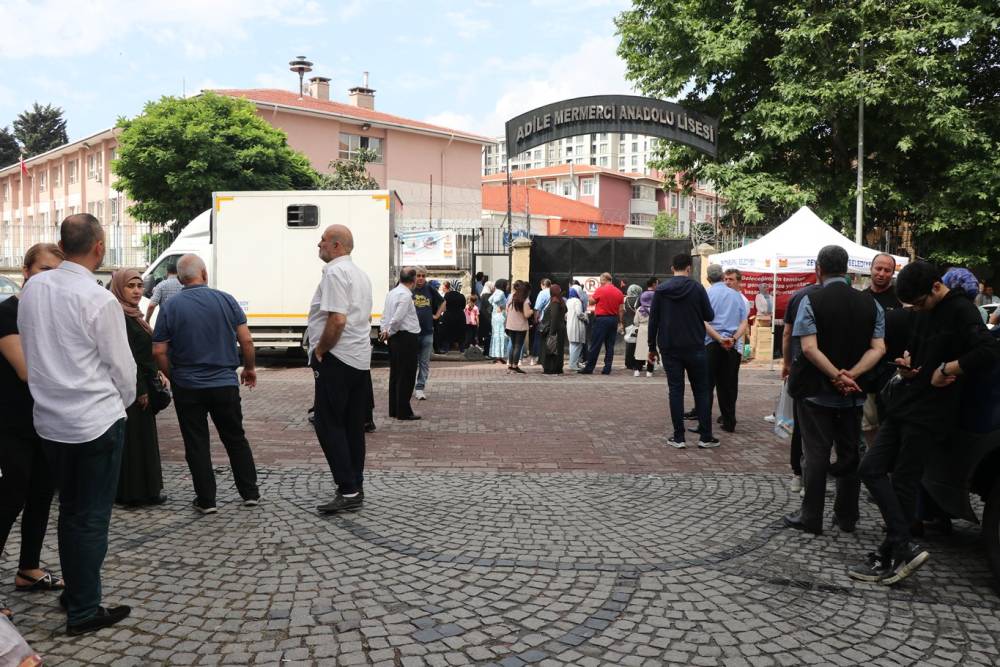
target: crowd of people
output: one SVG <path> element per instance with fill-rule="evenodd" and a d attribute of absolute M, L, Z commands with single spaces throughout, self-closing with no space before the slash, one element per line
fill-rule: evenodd
<path fill-rule="evenodd" d="M 112 505 L 147 506 L 165 502 L 155 415 L 173 402 L 194 487 L 193 509 L 203 515 L 218 512 L 208 424 L 210 417 L 225 448 L 243 507 L 254 508 L 261 502 L 254 457 L 243 427 L 240 386 L 256 387 L 255 349 L 243 310 L 231 295 L 209 287 L 206 266 L 196 254 L 183 255 L 154 291 L 145 314 L 139 308 L 145 285 L 138 269 L 118 270 L 105 290 L 93 275 L 105 257 L 104 230 L 93 215 L 75 214 L 62 221 L 60 244 L 35 244 L 24 257 L 22 294 L 0 303 L 0 498 L 0 549 L 20 514 L 21 542 L 15 585 L 18 592 L 58 591 L 71 636 L 115 624 L 130 614 L 128 606 L 103 607 L 100 575 L 107 548 Z M 866 485 L 886 521 L 886 540 L 849 574 L 857 580 L 895 583 L 919 568 L 929 554 L 913 542 L 921 506 L 918 479 L 927 450 L 945 445 L 958 411 L 958 377 L 989 367 L 1000 358 L 1000 343 L 986 331 L 977 279 L 964 268 L 941 273 L 924 261 L 905 266 L 894 285 L 895 259 L 881 254 L 871 262 L 872 287 L 862 292 L 850 287 L 845 249 L 828 245 L 817 256 L 817 283 L 795 293 L 787 305 L 782 346 L 787 392 L 794 402 L 793 489 L 802 493 L 801 510 L 784 518 L 787 527 L 821 534 L 827 474 L 835 478 L 834 525 L 850 533 L 858 522 L 860 484 Z M 602 374 L 611 374 L 618 335 L 625 340 L 625 368 L 650 378 L 659 362 L 667 376 L 672 447 L 685 448 L 687 431 L 696 432 L 698 448 L 716 448 L 712 402 L 719 401 L 718 424 L 725 433 L 735 431 L 739 375 L 751 309 L 740 289 L 741 274 L 715 265 L 707 267 L 708 290 L 692 277 L 692 257 L 684 252 L 673 258 L 670 277 L 624 286 L 605 273 L 591 295 L 577 280 L 566 287 L 542 279 L 533 300 L 527 281 L 492 281 L 480 274 L 467 298 L 446 281 L 438 291 L 423 267 L 404 267 L 385 301 L 379 335 L 389 348 L 388 416 L 399 421 L 418 421 L 410 400 L 426 400 L 432 350 L 475 346 L 514 375 L 525 358 L 551 376 L 570 371 L 593 375 L 603 350 Z M 364 504 L 365 433 L 374 430 L 371 365 L 372 281 L 351 259 L 354 240 L 347 226 L 331 225 L 317 243 L 323 271 L 310 303 L 306 339 L 315 388 L 312 423 L 337 489 L 334 497 L 316 508 L 321 514 L 355 510 Z M 59 503 L 58 538 L 62 577 L 43 567 L 39 558 L 56 489 Z M 879 427 L 871 447 L 862 446 L 862 416 Z M 774 314 L 773 296 L 762 292 L 756 303 L 757 314 Z M 684 411 L 686 385 L 694 396 L 694 410 Z"/>
<path fill-rule="evenodd" d="M 794 429 L 791 442 L 792 488 L 802 494 L 800 511 L 784 517 L 785 526 L 813 534 L 822 534 L 827 475 L 834 477 L 836 490 L 832 525 L 844 532 L 853 532 L 859 519 L 859 494 L 863 483 L 884 520 L 886 536 L 879 546 L 847 571 L 854 580 L 892 585 L 911 575 L 926 562 L 930 554 L 914 540 L 923 535 L 923 520 L 934 504 L 919 484 L 924 466 L 932 452 L 948 448 L 958 423 L 963 377 L 989 372 L 1000 358 L 1000 341 L 990 334 L 974 301 L 980 288 L 970 270 L 955 267 L 944 273 L 928 262 L 916 261 L 902 268 L 894 284 L 895 258 L 881 253 L 871 263 L 871 286 L 863 292 L 850 287 L 847 252 L 839 246 L 826 246 L 817 257 L 817 283 L 794 293 L 786 308 L 783 347 L 783 376 L 794 407 Z M 878 428 L 870 447 L 862 437 L 863 419 Z"/>

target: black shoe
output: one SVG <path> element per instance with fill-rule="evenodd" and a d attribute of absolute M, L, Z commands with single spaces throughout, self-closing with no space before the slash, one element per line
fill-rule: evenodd
<path fill-rule="evenodd" d="M 870 552 L 865 561 L 856 565 L 852 566 L 848 569 L 848 576 L 857 581 L 872 583 L 879 583 L 892 573 L 889 559 L 877 552 Z"/>
<path fill-rule="evenodd" d="M 856 526 L 856 520 L 850 521 L 841 519 L 837 517 L 833 517 L 832 526 L 838 528 L 841 532 L 848 533 L 854 533 Z"/>
<path fill-rule="evenodd" d="M 376 424 L 373 422 L 367 422 L 364 427 L 364 431 L 367 433 L 371 433 L 375 431 L 376 431 Z"/>
<path fill-rule="evenodd" d="M 522 374 L 526 374 L 526 372 L 522 370 L 519 366 L 517 366 L 513 368 L 513 371 L 516 373 Z"/>
<path fill-rule="evenodd" d="M 719 416 L 716 421 L 717 424 L 722 424 L 723 422 L 723 420 L 721 416 Z"/>
<path fill-rule="evenodd" d="M 611 370 L 602 370 L 601 374 L 604 375 L 609 375 L 611 374 Z"/>
<path fill-rule="evenodd" d="M 888 585 L 896 584 L 916 572 L 929 558 L 929 553 L 914 543 L 908 543 L 895 554 L 892 560 L 892 572 L 885 578 L 881 580 L 881 583 Z"/>
<path fill-rule="evenodd" d="M 418 415 L 410 415 L 406 416 L 398 417 L 397 419 L 401 421 L 413 421 L 420 420 L 422 416 Z"/>
<path fill-rule="evenodd" d="M 115 624 L 126 618 L 130 615 L 131 609 L 129 606 L 123 605 L 111 608 L 98 607 L 95 615 L 88 619 L 79 623 L 72 625 L 67 622 L 67 634 L 71 636 L 76 636 L 101 629 Z"/>
<path fill-rule="evenodd" d="M 735 425 L 726 424 L 722 424 L 721 429 L 725 432 L 730 433 L 734 433 L 735 431 Z"/>
<path fill-rule="evenodd" d="M 161 505 L 169 501 L 169 496 L 162 494 L 158 496 L 149 500 L 148 504 L 153 506 L 157 505 Z"/>
<path fill-rule="evenodd" d="M 207 505 L 209 504 L 204 504 L 196 498 L 192 503 L 194 509 L 202 514 L 213 514 L 217 512 L 215 504 Z"/>
<path fill-rule="evenodd" d="M 586 375 L 594 374 L 592 370 L 581 369 L 576 371 L 577 374 Z"/>
<path fill-rule="evenodd" d="M 333 500 L 325 504 L 317 506 L 317 511 L 324 514 L 335 513 L 354 510 L 361 507 L 364 499 L 363 495 L 360 491 L 355 497 L 346 497 L 338 493 Z"/>
<path fill-rule="evenodd" d="M 683 419 L 688 420 L 697 420 L 698 416 L 696 410 L 691 410 L 683 414 Z"/>
<path fill-rule="evenodd" d="M 817 535 L 822 535 L 822 527 L 809 526 L 801 520 L 801 513 L 796 513 L 783 516 L 783 522 L 786 527 Z"/>

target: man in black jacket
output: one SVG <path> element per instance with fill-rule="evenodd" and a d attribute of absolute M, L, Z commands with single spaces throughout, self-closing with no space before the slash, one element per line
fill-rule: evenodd
<path fill-rule="evenodd" d="M 685 448 L 684 404 L 684 375 L 686 371 L 694 393 L 699 425 L 699 448 L 717 448 L 720 443 L 712 434 L 710 391 L 705 343 L 706 323 L 714 319 L 715 315 L 703 286 L 691 279 L 692 261 L 690 255 L 681 253 L 675 256 L 672 263 L 673 276 L 660 284 L 655 291 L 650 311 L 648 330 L 649 362 L 656 363 L 658 348 L 667 375 L 670 412 L 674 435 L 667 443 L 676 448 Z"/>
<path fill-rule="evenodd" d="M 911 541 L 911 527 L 915 514 L 915 499 L 925 453 L 936 447 L 946 447 L 958 414 L 962 376 L 974 372 L 987 372 L 1000 357 L 1000 343 L 989 334 L 976 307 L 966 298 L 948 289 L 941 281 L 941 272 L 931 264 L 920 261 L 907 266 L 898 275 L 896 289 L 900 300 L 912 306 L 915 311 L 907 351 L 897 360 L 899 379 L 886 403 L 884 418 L 875 441 L 860 464 L 859 475 L 878 505 L 887 528 L 887 536 L 877 551 L 869 554 L 866 561 L 850 568 L 848 574 L 856 580 L 891 585 L 914 573 L 929 557 L 929 553 Z"/>
<path fill-rule="evenodd" d="M 884 353 L 884 312 L 870 295 L 853 289 L 847 277 L 848 254 L 841 246 L 831 245 L 821 249 L 817 258 L 817 273 L 821 288 L 803 297 L 795 318 L 792 335 L 799 338 L 803 353 L 794 360 L 788 387 L 789 392 L 796 400 L 796 420 L 800 422 L 804 462 L 803 478 L 805 490 L 800 512 L 783 518 L 786 526 L 814 534 L 822 534 L 827 472 L 836 477 L 835 523 L 843 532 L 853 532 L 858 516 L 858 500 L 860 485 L 857 475 L 862 407 L 866 398 L 857 381 L 874 366 Z M 830 466 L 830 454 L 835 448 L 837 464 Z"/>

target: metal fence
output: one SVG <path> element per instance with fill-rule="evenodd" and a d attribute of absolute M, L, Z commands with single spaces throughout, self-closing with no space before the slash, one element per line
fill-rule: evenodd
<path fill-rule="evenodd" d="M 104 225 L 106 252 L 104 267 L 113 269 L 129 267 L 143 269 L 170 244 L 161 227 L 139 222 L 127 222 L 125 223 Z M 56 243 L 59 239 L 59 225 L 26 224 L 10 223 L 0 223 L 0 269 L 17 269 L 21 266 L 25 252 L 33 245 L 40 242 Z"/>

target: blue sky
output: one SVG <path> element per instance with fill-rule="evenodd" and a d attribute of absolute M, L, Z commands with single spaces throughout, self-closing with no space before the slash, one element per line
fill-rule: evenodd
<path fill-rule="evenodd" d="M 293 56 L 304 55 L 315 63 L 313 74 L 331 77 L 331 97 L 345 102 L 348 87 L 361 84 L 362 71 L 369 70 L 378 110 L 490 135 L 501 135 L 505 119 L 544 103 L 584 94 L 633 92 L 624 76 L 625 66 L 617 56 L 613 17 L 629 5 L 625 0 L 470 0 L 466 2 L 381 0 L 310 1 L 306 0 L 173 0 L 155 3 L 144 0 L 0 0 L 0 26 L 5 26 L 0 53 L 0 128 L 35 101 L 63 107 L 71 140 L 110 127 L 118 116 L 138 114 L 147 100 L 210 88 L 297 88 L 297 77 L 286 68 Z"/>

